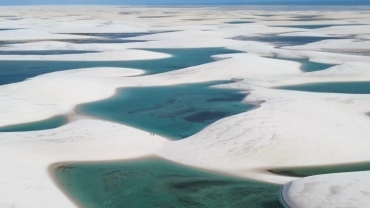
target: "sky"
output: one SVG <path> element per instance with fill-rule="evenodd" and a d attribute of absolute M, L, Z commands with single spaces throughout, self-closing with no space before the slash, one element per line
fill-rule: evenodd
<path fill-rule="evenodd" d="M 88 4 L 99 5 L 159 5 L 167 4 L 174 5 L 186 5 L 209 4 L 277 4 L 300 5 L 304 4 L 313 5 L 317 4 L 320 5 L 324 4 L 327 5 L 370 5 L 370 0 L 0 0 L 0 5 L 44 5 L 67 4 L 80 4 L 84 5 Z"/>

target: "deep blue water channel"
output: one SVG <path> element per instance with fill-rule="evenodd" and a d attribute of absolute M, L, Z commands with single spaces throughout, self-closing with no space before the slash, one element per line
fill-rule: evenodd
<path fill-rule="evenodd" d="M 312 83 L 295 85 L 281 86 L 275 88 L 280 89 L 291 90 L 300 91 L 312 92 L 327 93 L 336 93 L 357 94 L 370 94 L 370 82 L 366 81 L 361 81 L 363 82 L 326 82 Z"/>
<path fill-rule="evenodd" d="M 161 52 L 170 54 L 173 56 L 169 58 L 150 60 L 118 61 L 14 61 L 10 60 L 0 61 L 0 85 L 9 84 L 23 81 L 26 79 L 40 75 L 53 72 L 81 68 L 104 67 L 119 67 L 141 69 L 146 71 L 145 75 L 160 73 L 171 71 L 207 63 L 214 61 L 211 57 L 212 55 L 233 53 L 237 53 L 240 51 L 231 50 L 224 48 L 190 48 L 188 49 L 142 49 L 145 50 Z"/>
<path fill-rule="evenodd" d="M 265 36 L 249 36 L 251 37 L 243 36 L 233 38 L 236 40 L 248 41 L 252 41 L 265 42 L 270 43 L 279 47 L 287 46 L 302 45 L 319 41 L 333 39 L 341 39 L 343 38 L 335 37 L 326 37 L 306 36 L 287 36 L 271 35 Z"/>

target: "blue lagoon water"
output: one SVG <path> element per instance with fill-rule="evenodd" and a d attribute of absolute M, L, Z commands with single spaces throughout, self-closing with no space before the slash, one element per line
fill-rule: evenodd
<path fill-rule="evenodd" d="M 51 170 L 56 177 L 55 181 L 72 199 L 76 200 L 80 207 L 93 208 L 165 208 L 240 208 L 244 207 L 253 208 L 282 208 L 278 200 L 278 196 L 280 187 L 276 185 L 240 179 L 211 172 L 191 168 L 166 161 L 160 158 L 148 158 L 138 160 L 115 162 L 93 163 L 79 163 L 65 164 L 57 166 Z"/>
<path fill-rule="evenodd" d="M 211 57 L 212 55 L 232 53 L 237 53 L 240 51 L 231 50 L 224 48 L 192 48 L 188 49 L 142 49 L 166 53 L 173 55 L 169 58 L 149 60 L 121 61 L 12 61 L 10 60 L 0 61 L 0 85 L 8 84 L 23 81 L 26 79 L 40 75 L 53 72 L 81 68 L 104 67 L 117 67 L 141 69 L 145 71 L 145 75 L 152 74 L 161 73 L 207 63 L 214 61 Z"/>
<path fill-rule="evenodd" d="M 229 89 L 213 88 L 210 86 L 214 85 L 230 83 L 230 81 L 216 81 L 214 82 L 165 86 L 123 88 L 117 91 L 116 95 L 107 99 L 95 102 L 80 105 L 77 109 L 78 113 L 124 124 L 138 128 L 173 139 L 181 139 L 192 135 L 198 132 L 210 124 L 222 118 L 247 111 L 256 106 L 241 102 L 247 95 L 237 90 Z"/>
<path fill-rule="evenodd" d="M 366 81 L 364 82 L 330 82 L 312 83 L 296 85 L 292 85 L 276 87 L 278 89 L 292 90 L 299 91 L 315 92 L 324 93 L 336 93 L 357 94 L 370 94 L 370 82 Z"/>
<path fill-rule="evenodd" d="M 332 64 L 327 64 L 310 61 L 309 59 L 303 58 L 290 58 L 272 57 L 265 57 L 267 58 L 271 58 L 281 60 L 292 61 L 300 63 L 301 65 L 300 67 L 301 71 L 306 72 L 311 72 L 324 70 L 336 65 Z"/>
<path fill-rule="evenodd" d="M 43 120 L 34 122 L 5 126 L 0 127 L 0 132 L 15 132 L 30 131 L 34 131 L 57 128 L 64 125 L 68 123 L 68 118 L 64 116 L 55 116 L 48 119 Z"/>
<path fill-rule="evenodd" d="M 31 50 L 11 51 L 7 51 L 3 50 L 2 52 L 0 49 L 0 55 L 57 55 L 70 54 L 74 54 L 93 53 L 97 53 L 98 51 L 77 50 Z"/>
<path fill-rule="evenodd" d="M 310 43 L 317 42 L 323 40 L 336 39 L 340 39 L 342 38 L 334 37 L 325 37 L 305 36 L 287 36 L 272 35 L 268 36 L 254 36 L 248 37 L 242 36 L 233 38 L 236 40 L 249 41 L 267 42 L 277 46 L 278 47 L 289 46 L 298 45 L 302 45 Z"/>

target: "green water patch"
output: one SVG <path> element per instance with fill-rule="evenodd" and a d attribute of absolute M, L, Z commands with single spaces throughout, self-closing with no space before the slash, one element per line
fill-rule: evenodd
<path fill-rule="evenodd" d="M 68 123 L 68 118 L 64 116 L 55 116 L 48 119 L 43 120 L 39 121 L 13 125 L 5 126 L 0 127 L 0 132 L 15 132 L 34 131 L 57 128 L 64 125 Z"/>
<path fill-rule="evenodd" d="M 311 72 L 324 70 L 329 68 L 335 66 L 334 64 L 329 64 L 314 62 L 306 58 L 289 58 L 271 57 L 265 57 L 267 58 L 271 58 L 281 60 L 292 61 L 297 62 L 301 64 L 300 69 L 301 71 L 306 72 Z"/>
<path fill-rule="evenodd" d="M 282 208 L 278 200 L 280 186 L 245 180 L 198 169 L 194 169 L 169 162 L 159 158 L 148 158 L 143 159 L 120 162 L 86 163 L 77 163 L 65 164 L 54 167 L 51 171 L 55 178 L 56 183 L 61 187 L 70 198 L 77 202 L 80 207 L 93 208 L 188 208 L 234 208 L 238 207 L 259 208 Z"/>
<path fill-rule="evenodd" d="M 280 86 L 275 88 L 278 89 L 290 90 L 299 91 L 313 92 L 324 93 L 335 93 L 356 94 L 370 94 L 370 82 L 368 81 L 365 81 L 361 82 L 327 82 L 313 83 L 294 85 Z"/>
<path fill-rule="evenodd" d="M 222 118 L 248 111 L 256 106 L 241 102 L 248 95 L 235 89 L 225 89 L 212 87 L 210 86 L 230 83 L 233 81 L 215 81 L 212 82 L 165 86 L 137 87 L 123 88 L 118 90 L 115 96 L 107 99 L 81 105 L 76 108 L 78 113 L 135 127 L 152 133 L 157 134 L 174 139 L 181 139 L 193 135 L 212 123 Z"/>
<path fill-rule="evenodd" d="M 240 53 L 240 51 L 231 50 L 224 48 L 189 48 L 187 49 L 141 49 L 144 50 L 166 53 L 172 55 L 172 56 L 168 58 L 147 60 L 119 61 L 44 61 L 40 60 L 28 61 L 12 61 L 10 60 L 0 61 L 0 85 L 8 84 L 23 81 L 29 78 L 48 73 L 67 70 L 83 68 L 104 67 L 116 67 L 140 69 L 145 71 L 145 75 L 161 73 L 180 69 L 203 64 L 215 61 L 211 56 L 219 54 Z"/>
<path fill-rule="evenodd" d="M 353 163 L 347 164 L 329 165 L 321 166 L 299 167 L 291 167 L 283 168 L 268 170 L 268 172 L 275 174 L 284 176 L 299 177 L 306 177 L 315 175 L 330 174 L 335 173 L 350 172 L 365 171 L 369 171 L 370 169 L 370 162 L 365 162 L 367 163 Z"/>

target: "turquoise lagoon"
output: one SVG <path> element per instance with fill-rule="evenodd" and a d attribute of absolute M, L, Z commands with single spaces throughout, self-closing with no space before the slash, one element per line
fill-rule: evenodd
<path fill-rule="evenodd" d="M 30 131 L 34 131 L 57 128 L 64 125 L 68 123 L 68 118 L 64 116 L 55 116 L 48 119 L 38 121 L 34 122 L 5 126 L 0 127 L 0 132 L 15 132 Z"/>
<path fill-rule="evenodd" d="M 366 81 L 361 81 L 363 82 L 328 82 L 312 83 L 295 85 L 281 86 L 275 88 L 278 89 L 291 90 L 300 91 L 312 92 L 325 93 L 336 93 L 357 94 L 370 94 L 370 82 Z"/>
<path fill-rule="evenodd" d="M 190 84 L 164 86 L 136 87 L 119 89 L 115 96 L 107 99 L 81 105 L 77 107 L 77 112 L 83 114 L 101 119 L 124 124 L 138 128 L 173 139 L 181 139 L 193 135 L 210 124 L 222 118 L 247 111 L 256 106 L 241 102 L 248 94 L 232 89 L 226 89 L 210 87 L 214 85 L 230 83 L 232 81 L 216 81 L 211 82 Z"/>
<path fill-rule="evenodd" d="M 23 81 L 26 79 L 40 75 L 53 72 L 67 70 L 82 68 L 103 67 L 115 67 L 132 68 L 145 70 L 145 75 L 160 73 L 171 71 L 207 63 L 214 61 L 211 57 L 212 55 L 233 53 L 239 53 L 239 51 L 231 50 L 224 48 L 192 48 L 188 49 L 141 49 L 171 54 L 173 56 L 169 58 L 150 60 L 120 61 L 12 61 L 10 60 L 0 61 L 0 85 L 9 84 Z"/>
<path fill-rule="evenodd" d="M 300 63 L 301 65 L 300 67 L 301 71 L 306 72 L 311 72 L 324 70 L 336 65 L 332 64 L 328 64 L 316 62 L 310 61 L 309 59 L 305 58 L 289 58 L 271 57 L 265 57 L 267 58 L 271 58 L 281 60 L 292 61 Z"/>
<path fill-rule="evenodd" d="M 239 207 L 258 208 L 281 208 L 278 199 L 280 187 L 276 185 L 252 181 L 245 180 L 203 170 L 191 168 L 166 161 L 160 158 L 148 158 L 121 162 L 83 163 L 73 163 L 60 165 L 50 170 L 56 176 L 55 181 L 66 193 L 70 198 L 77 202 L 78 206 L 89 208 L 184 208 L 235 208 Z"/>

